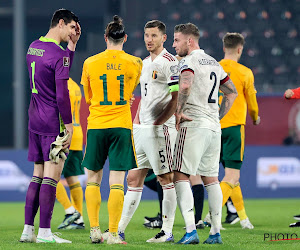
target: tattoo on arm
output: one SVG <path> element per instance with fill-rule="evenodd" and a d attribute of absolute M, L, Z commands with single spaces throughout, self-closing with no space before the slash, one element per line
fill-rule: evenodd
<path fill-rule="evenodd" d="M 184 106 L 185 105 L 190 94 L 190 92 L 194 77 L 194 73 L 193 73 L 189 71 L 185 71 L 180 75 L 179 88 L 178 99 L 177 108 L 176 112 L 180 114 L 181 113 L 182 113 Z"/>
<path fill-rule="evenodd" d="M 237 96 L 237 91 L 232 81 L 229 79 L 227 82 L 222 85 L 220 85 L 220 89 L 224 94 L 221 105 L 220 104 L 219 116 L 220 121 L 226 114 L 230 109 L 234 101 Z"/>
<path fill-rule="evenodd" d="M 220 86 L 220 90 L 225 94 L 229 94 L 233 93 L 237 94 L 237 91 L 234 84 L 233 83 L 231 79 L 228 80 L 228 81 L 221 85 Z"/>

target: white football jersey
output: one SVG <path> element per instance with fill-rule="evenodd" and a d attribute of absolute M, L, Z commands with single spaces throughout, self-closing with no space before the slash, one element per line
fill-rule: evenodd
<path fill-rule="evenodd" d="M 207 54 L 201 49 L 193 51 L 179 62 L 180 73 L 187 70 L 194 72 L 194 79 L 188 99 L 183 111 L 184 114 L 193 119 L 193 122 L 185 122 L 181 125 L 187 127 L 197 125 L 197 127 L 206 128 L 216 131 L 220 131 L 218 98 L 219 85 L 225 83 L 229 79 L 222 67 L 214 58 Z"/>
<path fill-rule="evenodd" d="M 152 61 L 151 57 L 149 56 L 143 60 L 143 65 L 140 79 L 141 93 L 141 101 L 139 118 L 141 124 L 145 124 L 149 125 L 154 123 L 155 121 L 161 114 L 171 100 L 171 95 L 169 87 L 173 85 L 178 84 L 179 78 L 179 74 L 178 61 L 174 55 L 170 54 L 166 49 L 162 49 L 164 50 Z M 175 116 L 172 116 L 165 124 L 169 126 L 175 126 Z"/>

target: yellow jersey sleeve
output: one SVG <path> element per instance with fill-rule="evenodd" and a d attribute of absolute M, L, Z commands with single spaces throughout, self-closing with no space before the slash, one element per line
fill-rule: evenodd
<path fill-rule="evenodd" d="M 130 99 L 134 90 L 139 82 L 139 78 L 141 73 L 142 63 L 141 59 L 128 54 L 123 51 L 115 50 L 107 50 L 89 58 L 84 63 L 81 83 L 86 87 L 87 85 L 90 89 L 90 104 L 89 108 L 90 114 L 88 118 L 88 129 L 101 129 L 118 127 L 132 129 L 132 122 L 130 108 Z"/>
<path fill-rule="evenodd" d="M 80 111 L 81 99 L 82 97 L 80 88 L 75 81 L 73 81 L 70 77 L 68 81 L 68 86 L 70 98 L 71 106 L 72 117 L 73 131 L 72 142 L 71 140 L 70 150 L 82 151 L 83 147 L 83 135 L 82 128 L 80 122 Z"/>
<path fill-rule="evenodd" d="M 256 91 L 254 83 L 254 76 L 251 70 L 249 70 L 247 80 L 245 83 L 245 96 L 248 108 L 248 110 L 249 114 L 253 121 L 256 121 L 258 117 L 258 105 L 257 101 L 256 96 L 257 91 Z"/>

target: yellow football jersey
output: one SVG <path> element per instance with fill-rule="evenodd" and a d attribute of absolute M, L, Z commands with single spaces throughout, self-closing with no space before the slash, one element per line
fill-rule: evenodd
<path fill-rule="evenodd" d="M 70 77 L 68 81 L 68 86 L 70 98 L 71 106 L 72 117 L 73 129 L 73 134 L 70 147 L 70 150 L 74 150 L 79 151 L 83 150 L 83 134 L 82 129 L 80 123 L 80 108 L 81 100 L 82 96 L 80 88 L 75 81 L 73 81 Z"/>
<path fill-rule="evenodd" d="M 81 84 L 85 87 L 85 95 L 89 96 L 87 102 L 90 102 L 88 122 L 88 129 L 96 129 L 113 128 L 118 127 L 132 129 L 132 123 L 130 107 L 130 99 L 132 94 L 139 82 L 142 66 L 142 60 L 138 58 L 119 50 L 106 50 L 103 52 L 95 55 L 85 60 L 82 73 Z M 90 90 L 86 92 L 86 87 Z"/>
<path fill-rule="evenodd" d="M 220 64 L 227 73 L 237 89 L 238 95 L 228 113 L 224 116 L 220 122 L 221 124 L 221 128 L 225 128 L 238 125 L 246 125 L 247 106 L 248 107 L 249 113 L 253 121 L 256 121 L 258 117 L 258 106 L 256 98 L 256 94 L 257 92 L 254 85 L 254 77 L 252 71 L 248 68 L 242 65 L 235 61 L 227 59 L 220 60 Z M 221 104 L 223 92 L 220 92 L 219 104 Z"/>

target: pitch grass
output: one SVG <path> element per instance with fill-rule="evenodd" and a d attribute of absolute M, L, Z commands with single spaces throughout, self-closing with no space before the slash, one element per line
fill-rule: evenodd
<path fill-rule="evenodd" d="M 162 244 L 151 244 L 144 242 L 148 239 L 154 236 L 160 230 L 150 230 L 143 227 L 144 216 L 155 216 L 158 210 L 158 203 L 155 201 L 142 201 L 126 231 L 126 240 L 129 245 L 122 245 L 90 244 L 89 233 L 88 220 L 85 207 L 84 208 L 84 218 L 87 226 L 85 230 L 76 230 L 68 231 L 60 230 L 63 238 L 73 241 L 73 244 L 49 244 L 19 243 L 18 241 L 22 232 L 24 219 L 24 203 L 0 203 L 0 249 L 92 249 L 101 248 L 124 249 L 169 249 L 206 248 L 235 249 L 300 249 L 300 241 L 296 240 L 286 241 L 264 241 L 264 233 L 290 233 L 296 233 L 300 239 L 300 228 L 289 228 L 288 226 L 293 220 L 293 215 L 300 213 L 300 200 L 293 199 L 267 200 L 245 200 L 248 215 L 255 227 L 255 230 L 242 230 L 239 223 L 232 225 L 223 224 L 226 229 L 221 232 L 224 244 L 211 246 L 202 244 L 185 246 L 166 243 Z M 56 203 L 52 221 L 52 231 L 55 232 L 57 227 L 62 221 L 64 214 L 63 208 L 60 204 Z M 185 232 L 183 228 L 183 220 L 178 209 L 174 227 L 174 236 L 177 242 Z M 108 227 L 107 203 L 102 201 L 100 213 L 100 220 L 102 232 Z M 209 229 L 205 228 L 204 230 L 198 230 L 201 244 L 208 237 Z M 206 200 L 204 207 L 203 217 L 208 211 L 208 205 Z M 36 234 L 38 229 L 38 218 L 36 218 Z M 223 217 L 224 219 L 225 209 L 223 209 Z"/>

